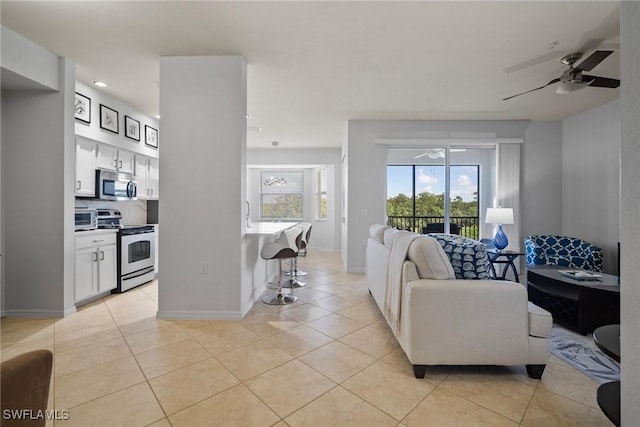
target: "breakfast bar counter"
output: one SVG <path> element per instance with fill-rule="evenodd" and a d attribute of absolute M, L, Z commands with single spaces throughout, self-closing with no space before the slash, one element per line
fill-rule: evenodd
<path fill-rule="evenodd" d="M 294 222 L 255 222 L 250 224 L 250 227 L 247 227 L 246 232 L 246 236 L 268 236 L 278 234 L 282 231 L 298 224 Z"/>

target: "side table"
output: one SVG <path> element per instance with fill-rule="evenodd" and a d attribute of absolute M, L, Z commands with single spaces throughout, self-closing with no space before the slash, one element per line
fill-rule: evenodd
<path fill-rule="evenodd" d="M 488 249 L 487 253 L 489 258 L 492 277 L 499 280 L 507 280 L 506 276 L 509 269 L 511 269 L 514 275 L 516 283 L 519 279 L 516 267 L 514 261 L 520 256 L 524 255 L 524 253 L 519 251 L 507 250 Z M 496 264 L 501 264 L 505 265 L 500 276 L 497 275 L 495 267 Z"/>
<path fill-rule="evenodd" d="M 620 426 L 621 422 L 620 389 L 620 381 L 615 381 L 600 385 L 597 391 L 597 401 L 600 407 L 609 420 L 613 422 L 616 426 Z M 596 329 L 593 333 L 594 342 L 603 352 L 620 363 L 620 324 L 602 326 Z"/>

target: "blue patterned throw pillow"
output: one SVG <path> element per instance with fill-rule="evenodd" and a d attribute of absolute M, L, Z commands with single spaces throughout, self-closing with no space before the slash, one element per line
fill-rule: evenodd
<path fill-rule="evenodd" d="M 486 245 L 473 239 L 457 235 L 449 234 L 433 233 L 428 235 L 438 241 L 443 248 L 451 263 L 457 279 L 490 279 L 490 265 Z"/>

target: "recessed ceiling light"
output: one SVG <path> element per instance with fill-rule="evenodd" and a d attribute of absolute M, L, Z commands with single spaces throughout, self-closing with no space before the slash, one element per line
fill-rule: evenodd
<path fill-rule="evenodd" d="M 251 117 L 251 115 L 247 113 L 246 116 L 247 119 Z"/>
<path fill-rule="evenodd" d="M 95 81 L 94 79 L 93 84 L 99 87 L 107 87 L 108 85 L 104 82 L 96 80 Z"/>
<path fill-rule="evenodd" d="M 262 128 L 260 127 L 248 127 L 247 130 L 250 131 L 258 132 L 262 132 Z"/>

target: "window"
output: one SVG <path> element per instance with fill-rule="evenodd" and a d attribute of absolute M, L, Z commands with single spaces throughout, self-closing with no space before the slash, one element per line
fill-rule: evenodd
<path fill-rule="evenodd" d="M 261 220 L 303 220 L 303 171 L 299 170 L 261 170 L 260 216 Z"/>
<path fill-rule="evenodd" d="M 317 170 L 316 189 L 316 220 L 327 220 L 327 169 L 323 167 Z"/>
<path fill-rule="evenodd" d="M 481 221 L 481 207 L 490 206 L 495 194 L 493 184 L 495 180 L 495 148 L 422 148 L 388 149 L 387 186 L 387 216 L 389 225 L 418 232 L 449 232 L 477 239 L 482 235 L 484 225 Z"/>

